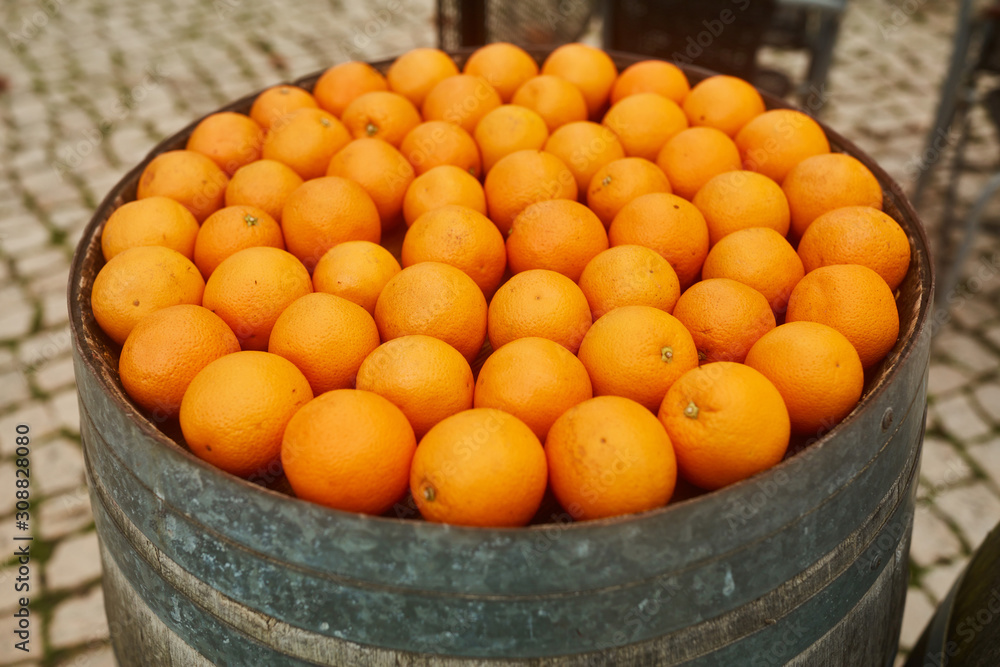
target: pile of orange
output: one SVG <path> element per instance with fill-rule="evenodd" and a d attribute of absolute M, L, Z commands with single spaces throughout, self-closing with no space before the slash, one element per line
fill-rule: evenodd
<path fill-rule="evenodd" d="M 759 92 L 741 79 L 718 75 L 690 85 L 682 70 L 666 62 L 646 60 L 619 72 L 607 53 L 577 43 L 559 47 L 540 65 L 519 47 L 498 42 L 477 50 L 462 67 L 441 50 L 419 48 L 398 58 L 384 73 L 356 61 L 327 69 L 312 92 L 285 84 L 260 93 L 249 114 L 211 114 L 194 129 L 185 149 L 163 153 L 145 165 L 135 201 L 120 206 L 106 222 L 101 240 L 106 263 L 92 286 L 93 316 L 120 351 L 120 381 L 137 405 L 159 421 L 177 418 L 190 451 L 228 472 L 270 485 L 281 468 L 296 496 L 340 510 L 378 514 L 405 507 L 407 492 L 426 520 L 476 526 L 521 526 L 535 520 L 547 489 L 576 520 L 607 517 L 659 508 L 671 500 L 678 477 L 703 490 L 718 490 L 781 462 L 792 438 L 822 435 L 852 411 L 863 393 L 864 373 L 886 358 L 900 333 L 894 293 L 906 276 L 911 256 L 907 235 L 882 209 L 880 184 L 860 160 L 832 151 L 821 126 L 798 110 L 767 110 Z"/>

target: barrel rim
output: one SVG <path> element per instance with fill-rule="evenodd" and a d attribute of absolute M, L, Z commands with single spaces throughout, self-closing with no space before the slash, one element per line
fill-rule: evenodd
<path fill-rule="evenodd" d="M 385 522 L 414 524 L 414 530 L 432 531 L 467 532 L 485 539 L 526 532 L 540 532 L 551 528 L 551 522 L 516 528 L 485 528 L 421 522 L 394 517 L 365 515 L 320 506 L 226 473 L 198 457 L 159 429 L 149 417 L 129 400 L 116 379 L 117 370 L 104 363 L 95 350 L 83 344 L 87 339 L 81 299 L 83 263 L 97 238 L 99 247 L 100 229 L 124 193 L 136 183 L 149 162 L 159 154 L 176 148 L 176 143 L 187 137 L 204 117 L 223 111 L 246 109 L 265 88 L 240 98 L 208 113 L 157 143 L 142 160 L 125 174 L 104 197 L 83 232 L 71 262 L 67 295 L 70 317 L 70 327 L 79 361 L 144 435 L 184 456 L 188 462 L 214 474 L 227 477 L 248 492 L 264 493 L 281 502 L 303 502 L 327 512 L 337 521 L 368 525 Z M 786 472 L 807 451 L 817 452 L 836 445 L 836 437 L 882 397 L 902 367 L 914 354 L 923 330 L 927 327 L 935 282 L 933 264 L 930 260 L 928 238 L 919 217 L 900 186 L 867 153 L 817 118 L 813 118 L 824 131 L 833 149 L 855 157 L 872 172 L 899 212 L 900 222 L 912 240 L 910 273 L 916 270 L 918 297 L 914 305 L 915 314 L 910 330 L 901 329 L 896 343 L 882 363 L 889 364 L 850 413 L 822 436 L 807 442 L 805 447 L 763 472 L 719 490 L 673 502 L 649 511 L 609 518 L 560 524 L 560 530 L 569 532 L 618 525 L 641 526 L 641 522 L 653 520 L 682 505 L 712 499 L 720 503 L 727 495 L 738 496 L 751 485 L 759 484 Z M 674 62 L 692 84 L 719 73 L 694 65 Z M 646 60 L 668 60 L 608 50 L 619 71 L 632 64 Z M 277 82 L 268 86 L 291 85 L 310 89 L 325 70 L 320 70 L 286 82 Z M 758 88 L 768 110 L 782 108 L 807 112 Z M 476 49 L 469 47 L 447 52 L 460 64 Z M 396 59 L 390 58 L 370 63 L 383 72 Z M 547 54 L 546 50 L 527 49 L 540 63 Z"/>

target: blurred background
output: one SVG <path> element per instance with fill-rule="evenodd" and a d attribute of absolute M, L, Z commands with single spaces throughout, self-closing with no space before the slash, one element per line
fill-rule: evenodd
<path fill-rule="evenodd" d="M 14 425 L 28 422 L 33 434 L 34 543 L 31 654 L 0 642 L 0 665 L 113 666 L 100 586 L 100 562 L 85 483 L 65 298 L 69 259 L 84 227 L 104 194 L 161 139 L 234 98 L 349 60 L 379 60 L 422 45 L 449 49 L 501 40 L 543 48 L 570 41 L 667 58 L 742 76 L 816 115 L 876 159 L 914 200 L 931 239 L 939 275 L 930 381 L 928 422 L 911 554 L 911 584 L 903 623 L 900 664 L 971 555 L 1000 517 L 1000 194 L 997 126 L 1000 121 L 1000 57 L 992 2 L 961 0 L 604 0 L 487 1 L 377 0 L 368 4 L 343 0 L 175 0 L 164 2 L 38 0 L 0 4 L 3 37 L 0 56 L 0 489 L 13 486 Z M 11 637 L 13 594 L 0 596 L 0 636 Z M 14 497 L 0 493 L 0 534 L 11 530 Z M 16 575 L 9 560 L 0 569 L 4 591 Z"/>

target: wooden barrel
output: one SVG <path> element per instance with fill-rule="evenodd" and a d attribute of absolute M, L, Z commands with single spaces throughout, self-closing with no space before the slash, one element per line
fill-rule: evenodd
<path fill-rule="evenodd" d="M 932 277 L 924 232 L 901 191 L 875 163 L 827 127 L 833 147 L 860 158 L 882 182 L 886 209 L 905 228 L 913 247 L 910 271 L 898 294 L 902 335 L 886 360 L 868 376 L 863 401 L 839 426 L 768 471 L 730 487 L 639 515 L 579 523 L 562 521 L 520 529 L 474 529 L 332 511 L 227 475 L 201 461 L 167 435 L 123 393 L 117 374 L 117 350 L 96 324 L 89 308 L 92 281 L 102 264 L 99 233 L 114 208 L 133 198 L 143 162 L 109 193 L 87 229 L 73 261 L 70 300 L 83 438 L 96 523 L 102 546 L 105 598 L 114 649 L 122 665 L 612 665 L 889 665 L 895 655 L 908 576 L 907 561 L 926 402 Z M 191 127 L 159 145 L 151 154 L 182 147 Z M 226 108 L 246 112 L 250 96 Z M 616 54 L 620 68 L 638 59 Z M 689 66 L 693 81 L 708 73 Z M 317 76 L 297 82 L 309 89 Z"/>

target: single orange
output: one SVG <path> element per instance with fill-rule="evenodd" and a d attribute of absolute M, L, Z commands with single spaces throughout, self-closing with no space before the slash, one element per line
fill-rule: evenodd
<path fill-rule="evenodd" d="M 471 278 L 486 296 L 492 296 L 502 279 L 506 265 L 506 255 L 503 237 L 493 223 L 482 214 L 472 209 L 461 206 L 443 206 L 421 215 L 408 230 L 402 244 L 401 258 L 404 268 L 423 262 L 440 262 L 458 268 Z"/>
<path fill-rule="evenodd" d="M 528 80 L 518 88 L 510 103 L 531 109 L 540 115 L 545 121 L 551 133 L 567 123 L 587 120 L 588 116 L 587 104 L 581 91 L 570 82 L 556 76 L 542 75 Z"/>
<path fill-rule="evenodd" d="M 195 242 L 199 228 L 198 222 L 190 211 L 177 201 L 161 196 L 155 196 L 128 202 L 113 211 L 105 223 L 101 233 L 101 243 L 102 253 L 106 261 L 129 248 L 150 245 L 158 245 L 170 248 L 190 259 L 193 255 Z"/>
<path fill-rule="evenodd" d="M 612 88 L 617 77 L 617 69 L 609 55 L 602 50 L 579 43 L 563 44 L 551 52 L 545 60 L 541 69 L 542 75 L 553 75 L 565 79 L 579 88 L 585 99 L 590 117 L 597 118 L 607 103 Z"/>
<path fill-rule="evenodd" d="M 351 136 L 356 139 L 365 137 L 379 139 L 398 147 L 408 133 L 421 124 L 421 117 L 416 106 L 405 97 L 394 92 L 382 91 L 373 91 L 359 96 L 348 105 L 341 117 Z"/>
<path fill-rule="evenodd" d="M 449 55 L 441 50 L 428 48 L 419 48 L 411 50 L 397 58 L 387 72 L 387 80 L 391 90 L 404 96 L 418 108 L 422 107 L 426 97 L 436 84 L 445 79 L 459 74 L 459 69 Z"/>
<path fill-rule="evenodd" d="M 742 363 L 751 347 L 766 333 L 775 328 L 776 322 L 774 314 L 767 300 L 760 292 L 739 282 L 726 278 L 709 278 L 694 284 L 680 296 L 673 313 L 691 333 L 698 351 L 700 362 L 730 361 Z"/>
<path fill-rule="evenodd" d="M 151 413 L 155 421 L 160 422 L 178 416 L 182 398 L 190 383 L 200 370 L 216 359 L 241 349 L 234 334 L 220 318 L 201 306 L 192 304 L 182 304 L 157 310 L 140 320 L 127 337 L 120 356 L 118 368 L 123 387 L 133 400 Z"/>
<path fill-rule="evenodd" d="M 380 294 L 376 306 L 374 316 L 381 338 L 385 342 L 405 335 L 422 334 L 437 338 L 453 346 L 468 360 L 474 359 L 480 351 L 486 338 L 487 320 L 487 304 L 482 292 L 473 280 L 459 269 L 439 262 L 422 262 L 405 268 L 390 279 Z"/>
<path fill-rule="evenodd" d="M 639 196 L 623 206 L 615 217 L 609 229 L 609 242 L 612 247 L 632 244 L 647 247 L 655 251 L 670 263 L 676 274 L 682 290 L 687 289 L 699 276 L 703 262 L 709 251 L 709 236 L 707 224 L 700 211 L 689 202 L 673 194 L 659 192 Z"/>
<path fill-rule="evenodd" d="M 279 460 L 284 432 L 292 416 L 314 397 L 303 374 L 290 362 L 279 356 L 260 351 L 239 351 L 219 358 L 205 366 L 192 380 L 182 400 L 180 411 L 180 424 L 186 443 L 194 454 L 228 473 L 242 477 L 272 480 L 280 474 Z"/>
<path fill-rule="evenodd" d="M 483 116 L 474 129 L 474 138 L 481 151 L 484 173 L 489 171 L 498 160 L 516 151 L 532 149 L 542 149 L 549 135 L 545 121 L 535 112 L 527 108 L 508 104 L 497 107 Z"/>
<path fill-rule="evenodd" d="M 798 247 L 798 252 L 807 273 L 819 267 L 837 264 L 858 264 L 866 266 L 880 275 L 893 291 L 901 284 L 907 273 L 910 261 L 910 249 L 908 237 L 899 224 L 888 215 L 875 208 L 863 206 L 852 206 L 832 210 L 816 218 L 803 235 Z"/>
<path fill-rule="evenodd" d="M 116 255 L 103 266 L 94 280 L 91 297 L 91 308 L 98 325 L 117 344 L 122 345 L 131 331 L 146 315 L 166 307 L 181 304 L 201 304 L 205 283 L 196 266 L 187 258 L 176 251 L 162 246 L 141 246 L 128 249 Z"/>
<path fill-rule="evenodd" d="M 407 190 L 414 179 L 414 171 L 411 165 L 395 147 L 378 139 L 361 138 L 353 141 L 346 146 L 331 159 L 325 175 L 350 179 L 362 186 L 377 207 L 383 231 L 390 229 L 402 222 L 403 199 Z"/>
<path fill-rule="evenodd" d="M 252 247 L 237 252 L 223 261 L 211 275 L 205 287 L 203 305 L 221 317 L 235 333 L 243 350 L 266 350 L 272 329 L 280 314 L 296 299 L 313 291 L 309 275 L 300 261 L 286 251 L 270 247 Z"/>
<path fill-rule="evenodd" d="M 587 298 L 592 315 L 595 320 L 618 307 L 633 305 L 651 306 L 671 314 L 680 295 L 679 280 L 669 262 L 652 249 L 637 245 L 620 245 L 599 253 L 586 266 L 577 282 Z"/>
<path fill-rule="evenodd" d="M 655 164 L 642 158 L 630 157 L 608 163 L 597 170 L 592 178 L 587 191 L 587 204 L 608 228 L 617 214 L 626 204 L 643 195 L 651 193 L 672 193 L 671 186 L 666 176 Z"/>
<path fill-rule="evenodd" d="M 754 344 L 746 358 L 746 365 L 759 371 L 772 382 L 781 394 L 789 413 L 792 431 L 799 434 L 820 437 L 843 419 L 856 406 L 862 395 L 864 375 L 860 357 L 849 341 L 835 329 L 819 323 L 802 321 L 786 323 L 766 334 Z"/>
<path fill-rule="evenodd" d="M 658 93 L 678 104 L 682 104 L 690 89 L 690 85 L 683 71 L 674 64 L 659 60 L 646 60 L 631 65 L 621 72 L 616 80 L 611 92 L 611 103 L 615 104 L 628 96 L 641 93 Z"/>
<path fill-rule="evenodd" d="M 703 80 L 693 87 L 683 102 L 683 109 L 691 126 L 705 126 L 714 127 L 733 138 L 752 119 L 765 112 L 765 106 L 762 98 L 756 89 L 744 80 L 729 75 L 716 75 Z"/>
<path fill-rule="evenodd" d="M 556 199 L 576 199 L 578 193 L 575 179 L 563 161 L 551 154 L 537 150 L 523 150 L 510 154 L 498 161 L 486 176 L 484 186 L 489 216 L 504 235 L 508 234 L 516 216 L 531 204 L 541 201 Z"/>
<path fill-rule="evenodd" d="M 447 165 L 458 167 L 474 177 L 478 177 L 482 171 L 479 148 L 470 134 L 457 125 L 443 121 L 428 121 L 413 128 L 404 138 L 400 145 L 400 150 L 414 168 L 416 175 L 421 175 L 438 166 Z"/>
<path fill-rule="evenodd" d="M 488 333 L 492 348 L 496 350 L 516 339 L 527 337 L 543 337 L 558 343 L 576 354 L 585 335 L 592 323 L 592 318 L 585 295 L 573 281 L 558 272 L 540 269 L 518 273 L 502 284 L 489 304 Z"/>
<path fill-rule="evenodd" d="M 782 460 L 790 441 L 790 425 L 788 413 L 780 393 L 766 377 L 754 369 L 739 363 L 721 361 L 704 365 L 681 376 L 668 391 L 659 410 L 659 416 L 673 444 L 681 476 L 700 488 L 713 490 L 727 486 L 768 469 Z"/>
<path fill-rule="evenodd" d="M 261 209 L 280 223 L 282 210 L 289 195 L 305 181 L 289 167 L 279 161 L 262 159 L 240 168 L 233 176 L 225 190 L 225 206 L 247 205 Z"/>
<path fill-rule="evenodd" d="M 704 185 L 714 177 L 722 173 L 741 169 L 741 157 L 736 145 L 730 137 L 715 128 L 707 127 L 693 127 L 681 131 L 666 142 L 656 158 L 657 165 L 663 170 L 671 184 L 674 193 L 690 201 Z"/>
<path fill-rule="evenodd" d="M 428 94 L 421 108 L 423 117 L 426 121 L 442 120 L 459 126 L 467 132 L 473 134 L 480 120 L 493 110 L 499 107 L 502 103 L 498 93 L 483 77 L 463 74 L 441 80 Z"/>
<path fill-rule="evenodd" d="M 758 173 L 749 171 L 730 171 L 717 175 L 707 182 L 695 195 L 692 202 L 703 214 L 709 229 L 710 241 L 713 246 L 727 235 L 739 230 L 757 227 L 771 228 L 783 237 L 788 233 L 790 216 L 788 202 L 781 188 L 772 180 Z"/>
<path fill-rule="evenodd" d="M 357 388 L 379 394 L 401 409 L 419 439 L 437 423 L 454 414 L 473 407 L 474 383 L 473 374 L 468 361 L 452 346 L 434 337 L 423 335 L 407 335 L 389 341 L 376 348 L 362 363 L 357 374 Z"/>
<path fill-rule="evenodd" d="M 794 238 L 800 239 L 810 224 L 821 215 L 835 209 L 850 206 L 868 206 L 881 210 L 883 202 L 882 188 L 870 170 L 854 157 L 839 153 L 829 153 L 805 158 L 790 170 L 782 184 L 782 188 L 787 198 L 791 214 L 791 230 Z"/>
<path fill-rule="evenodd" d="M 560 415 L 573 406 L 593 397 L 591 382 L 585 368 L 578 358 L 561 345 L 545 338 L 527 337 L 514 340 L 494 351 L 484 362 L 475 384 L 474 405 L 478 408 L 495 408 L 513 415 L 523 421 L 543 443 L 552 425 Z"/>
<path fill-rule="evenodd" d="M 378 243 L 381 238 L 381 223 L 376 205 L 362 187 L 353 181 L 337 177 L 316 178 L 305 183 L 289 195 L 282 213 L 282 229 L 288 250 L 303 262 L 308 269 L 312 269 L 318 261 L 330 248 L 345 241 L 362 240 Z"/>
<path fill-rule="evenodd" d="M 403 203 L 403 215 L 407 226 L 411 225 L 423 214 L 443 206 L 456 205 L 466 207 L 484 215 L 488 212 L 483 187 L 476 178 L 467 171 L 453 165 L 440 165 L 416 177 L 407 190 Z"/>
<path fill-rule="evenodd" d="M 603 119 L 602 123 L 614 131 L 621 141 L 627 155 L 655 161 L 666 142 L 688 127 L 688 122 L 684 113 L 676 103 L 657 93 L 639 93 L 629 96 L 612 106 Z"/>
<path fill-rule="evenodd" d="M 261 92 L 254 101 L 249 114 L 251 118 L 266 131 L 273 126 L 283 123 L 285 118 L 293 112 L 303 108 L 319 108 L 319 104 L 312 94 L 298 86 L 286 85 L 276 85 Z"/>
<path fill-rule="evenodd" d="M 804 113 L 790 109 L 775 109 L 763 113 L 749 121 L 734 138 L 739 149 L 744 169 L 759 172 L 780 184 L 791 169 L 805 158 L 830 152 L 830 146 L 825 134 L 817 122 Z"/>
<path fill-rule="evenodd" d="M 326 111 L 319 109 L 304 108 L 293 112 L 286 117 L 282 123 L 271 128 L 264 141 L 262 154 L 263 158 L 278 161 L 288 166 L 304 180 L 314 179 L 324 175 L 331 158 L 351 141 L 351 136 L 342 122 Z"/>
<path fill-rule="evenodd" d="M 821 267 L 809 272 L 799 283 L 789 298 L 786 322 L 810 321 L 828 325 L 843 334 L 856 349 L 865 370 L 873 367 L 885 357 L 895 344 L 899 333 L 899 317 L 892 291 L 877 273 L 865 266 L 844 264 Z"/>
<path fill-rule="evenodd" d="M 555 422 L 545 443 L 552 492 L 561 504 L 575 520 L 593 520 L 646 511 L 661 507 L 669 501 L 675 489 L 677 466 L 672 444 L 663 426 L 646 408 L 629 399 L 616 396 L 600 396 L 572 407 Z"/>
<path fill-rule="evenodd" d="M 228 176 L 209 158 L 199 152 L 184 150 L 176 150 L 159 154 L 144 169 L 138 183 L 136 199 L 143 199 L 154 196 L 164 196 L 179 202 L 193 214 L 199 223 L 223 206 L 225 191 L 229 181 Z"/>
<path fill-rule="evenodd" d="M 553 132 L 544 145 L 544 150 L 560 158 L 571 172 L 576 180 L 579 192 L 585 192 L 597 170 L 609 163 L 625 157 L 625 150 L 616 134 L 606 127 L 589 121 L 574 121 L 561 126 Z"/>
<path fill-rule="evenodd" d="M 324 254 L 316 265 L 313 274 L 313 287 L 316 292 L 324 292 L 342 297 L 364 308 L 369 314 L 373 314 L 378 297 L 388 280 L 401 270 L 399 263 L 388 250 L 377 244 L 369 241 L 359 240 L 340 243 L 331 248 Z"/>
<path fill-rule="evenodd" d="M 419 510 L 425 519 L 432 522 L 485 527 L 514 527 L 526 525 L 539 509 L 547 484 L 547 469 L 545 453 L 538 439 L 526 425 L 515 417 L 499 410 L 482 408 L 464 411 L 446 418 L 431 429 L 421 441 L 413 460 L 410 476 L 410 489 Z"/>
<path fill-rule="evenodd" d="M 252 206 L 229 206 L 213 213 L 203 224 L 198 232 L 193 255 L 194 262 L 203 276 L 207 279 L 223 260 L 245 248 L 265 246 L 285 250 L 281 228 L 276 220 L 264 211 Z"/>
<path fill-rule="evenodd" d="M 328 68 L 316 82 L 313 93 L 320 107 L 336 116 L 340 117 L 349 104 L 364 93 L 388 90 L 388 84 L 385 77 L 377 70 L 367 63 L 355 61 L 350 61 Z"/>
<path fill-rule="evenodd" d="M 240 167 L 260 159 L 264 137 L 264 129 L 247 115 L 233 112 L 219 112 L 207 116 L 195 127 L 188 139 L 186 149 L 202 153 L 211 159 L 231 177 Z"/>
<path fill-rule="evenodd" d="M 524 209 L 514 220 L 506 241 L 507 259 L 511 272 L 516 273 L 533 269 L 547 269 L 561 273 L 576 282 L 587 265 L 597 255 L 608 248 L 607 234 L 600 219 L 585 206 L 575 201 L 566 199 L 556 199 L 533 203 Z"/>
<path fill-rule="evenodd" d="M 784 313 L 792 291 L 805 274 L 800 259 L 786 239 L 772 229 L 764 227 L 755 227 L 734 232 L 724 238 L 710 250 L 701 271 L 704 278 L 728 278 L 744 284 L 758 291 L 766 298 L 775 314 Z"/>
<path fill-rule="evenodd" d="M 483 77 L 495 88 L 504 103 L 509 103 L 514 94 L 523 83 L 538 75 L 539 69 L 534 59 L 523 49 L 513 44 L 502 42 L 496 42 L 481 47 L 470 55 L 463 69 L 463 73 Z"/>
<path fill-rule="evenodd" d="M 401 411 L 384 398 L 373 393 L 351 389 L 342 389 L 325 393 L 306 404 L 288 423 L 281 445 L 281 464 L 296 497 L 335 509 L 376 515 L 384 513 L 405 495 L 409 479 L 409 471 L 416 445 L 415 436 Z"/>

